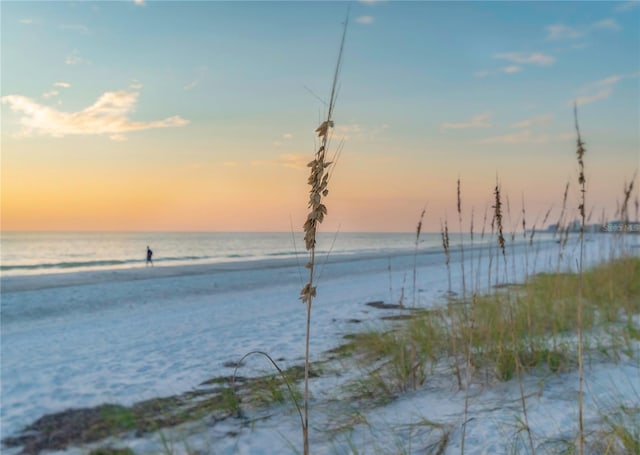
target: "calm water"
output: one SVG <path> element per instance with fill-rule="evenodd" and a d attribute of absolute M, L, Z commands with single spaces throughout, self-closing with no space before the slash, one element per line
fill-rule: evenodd
<path fill-rule="evenodd" d="M 153 259 L 156 266 L 257 260 L 280 257 L 284 258 L 305 257 L 303 234 L 279 233 L 129 233 L 5 232 L 0 235 L 0 269 L 3 276 L 134 267 L 144 265 L 147 245 L 154 251 Z M 389 234 L 371 233 L 327 233 L 319 236 L 318 247 L 319 254 L 345 255 L 407 251 L 413 251 L 415 247 L 415 233 L 393 233 Z M 441 249 L 440 234 L 421 234 L 419 249 Z M 452 234 L 451 245 L 455 243 L 458 235 Z"/>

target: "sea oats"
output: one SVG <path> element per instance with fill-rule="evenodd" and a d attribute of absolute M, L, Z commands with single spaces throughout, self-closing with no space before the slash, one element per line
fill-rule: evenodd
<path fill-rule="evenodd" d="M 348 22 L 348 16 L 345 22 L 329 100 L 326 120 L 317 127 L 315 131 L 320 139 L 320 144 L 313 160 L 308 163 L 310 173 L 307 182 L 310 187 L 308 207 L 310 210 L 303 226 L 305 246 L 309 252 L 310 258 L 305 267 L 309 270 L 309 282 L 305 284 L 300 293 L 300 298 L 306 305 L 305 369 L 304 376 L 304 416 L 302 425 L 303 441 L 303 455 L 309 455 L 309 386 L 311 309 L 313 300 L 317 292 L 314 282 L 316 243 L 318 225 L 322 223 L 327 213 L 327 207 L 322 203 L 323 197 L 328 196 L 329 170 L 332 162 L 326 160 L 326 151 L 328 147 L 330 131 L 334 126 L 332 117 L 336 99 L 336 90 L 343 52 Z"/>

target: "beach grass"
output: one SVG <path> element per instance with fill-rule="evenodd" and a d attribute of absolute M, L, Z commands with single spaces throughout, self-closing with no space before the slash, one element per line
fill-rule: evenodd
<path fill-rule="evenodd" d="M 456 348 L 471 340 L 468 363 L 474 378 L 488 384 L 494 381 L 508 381 L 516 377 L 518 366 L 525 372 L 541 369 L 549 374 L 573 371 L 577 366 L 575 355 L 577 348 L 575 316 L 577 311 L 580 280 L 576 273 L 545 273 L 530 277 L 524 284 L 500 289 L 488 295 L 475 295 L 467 301 L 451 300 L 442 308 L 412 312 L 410 319 L 397 321 L 391 329 L 366 331 L 353 337 L 339 349 L 357 358 L 362 366 L 368 365 L 369 380 L 364 384 L 371 394 L 383 393 L 389 396 L 412 389 L 424 383 L 430 372 L 444 365 L 457 377 L 455 364 Z M 623 257 L 583 272 L 583 327 L 587 345 L 595 347 L 588 354 L 594 356 L 604 355 L 612 359 L 618 359 L 640 334 L 640 327 L 635 317 L 640 313 L 640 260 L 636 257 Z"/>

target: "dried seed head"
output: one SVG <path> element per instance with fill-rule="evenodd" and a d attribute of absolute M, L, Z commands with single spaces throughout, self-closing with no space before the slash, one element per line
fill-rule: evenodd
<path fill-rule="evenodd" d="M 458 178 L 457 183 L 457 211 L 460 217 L 461 214 L 461 195 L 460 182 L 460 178 Z"/>
<path fill-rule="evenodd" d="M 581 202 L 578 206 L 582 221 L 581 232 L 584 230 L 585 218 L 585 197 L 586 189 L 585 187 L 586 181 L 584 173 L 584 162 L 583 158 L 586 151 L 584 147 L 584 143 L 581 138 L 578 122 L 577 111 L 577 104 L 574 104 L 574 111 L 575 127 L 577 135 L 577 145 L 576 152 L 579 169 L 578 181 L 580 185 L 581 198 Z"/>
<path fill-rule="evenodd" d="M 498 228 L 498 239 L 503 255 L 505 255 L 505 241 L 503 233 L 502 212 L 502 205 L 500 195 L 500 186 L 496 181 L 496 185 L 494 191 L 495 198 L 494 213 L 494 219 Z"/>

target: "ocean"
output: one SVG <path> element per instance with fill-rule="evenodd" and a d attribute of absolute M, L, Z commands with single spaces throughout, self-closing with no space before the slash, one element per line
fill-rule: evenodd
<path fill-rule="evenodd" d="M 235 233 L 173 232 L 4 232 L 0 236 L 0 270 L 3 276 L 27 275 L 131 268 L 145 265 L 147 245 L 153 252 L 154 266 L 183 265 L 252 261 L 281 258 L 290 259 L 306 257 L 302 233 Z M 395 254 L 405 252 L 409 253 L 415 250 L 416 233 L 319 233 L 317 254 L 335 256 L 368 254 L 373 255 Z M 442 249 L 442 242 L 440 233 L 422 233 L 419 246 L 420 251 Z M 451 234 L 451 246 L 460 238 L 459 234 Z M 469 239 L 467 235 L 464 240 L 468 245 Z M 480 241 L 477 234 L 474 242 Z"/>

